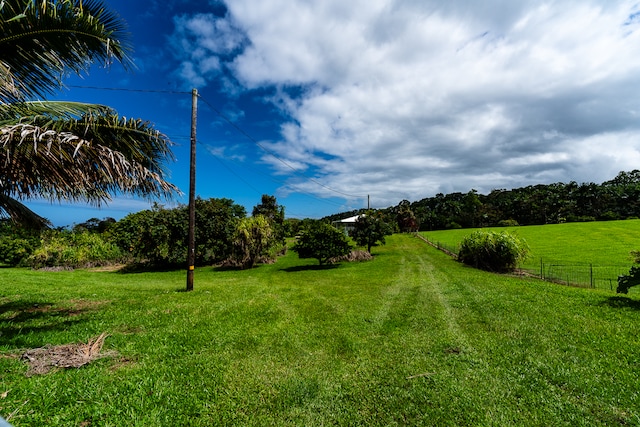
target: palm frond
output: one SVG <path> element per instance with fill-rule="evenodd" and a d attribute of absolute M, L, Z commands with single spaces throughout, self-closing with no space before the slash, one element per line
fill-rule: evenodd
<path fill-rule="evenodd" d="M 121 140 L 109 146 L 100 143 L 106 137 L 102 134 L 93 134 L 88 131 L 76 133 L 72 130 L 90 130 L 91 126 L 82 129 L 82 120 L 60 127 L 68 130 L 56 130 L 53 126 L 41 127 L 35 124 L 21 123 L 0 128 L 0 193 L 19 199 L 38 197 L 54 200 L 87 201 L 99 205 L 116 193 L 127 193 L 144 197 L 152 196 L 170 198 L 179 192 L 178 188 L 165 180 L 161 162 L 156 153 L 143 152 L 138 145 L 129 142 L 146 139 L 145 148 L 166 149 L 168 154 L 167 140 L 160 134 L 137 125 L 128 127 L 129 122 L 124 122 L 116 130 Z M 120 145 L 124 152 L 113 148 Z"/>
<path fill-rule="evenodd" d="M 100 115 L 117 114 L 112 108 L 106 106 L 95 104 L 77 102 L 61 101 L 30 101 L 26 102 L 17 102 L 9 104 L 0 104 L 0 127 L 2 126 L 20 123 L 32 123 L 36 120 L 42 120 L 49 117 L 52 121 L 64 119 L 79 119 L 88 115 Z"/>
<path fill-rule="evenodd" d="M 31 229 L 42 229 L 52 227 L 50 221 L 40 216 L 31 210 L 19 201 L 1 193 L 0 194 L 0 218 L 5 217 L 10 219 L 13 223 L 21 225 Z"/>
<path fill-rule="evenodd" d="M 126 67 L 132 67 L 130 56 L 131 49 L 127 41 L 126 25 L 117 14 L 107 9 L 101 0 L 14 0 L 3 2 L 0 12 L 0 74 L 9 74 L 0 86 L 0 102 L 13 102 L 17 99 L 37 96 L 44 97 L 60 87 L 65 74 L 70 72 L 80 73 L 87 70 L 92 63 L 101 62 L 108 64 L 115 59 Z"/>

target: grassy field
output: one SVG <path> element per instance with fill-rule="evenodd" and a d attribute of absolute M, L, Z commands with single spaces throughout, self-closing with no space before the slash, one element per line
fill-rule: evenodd
<path fill-rule="evenodd" d="M 498 231 L 504 230 L 513 233 L 526 240 L 531 250 L 531 258 L 530 263 L 536 263 L 541 257 L 545 258 L 580 263 L 591 263 L 603 265 L 631 265 L 629 254 L 631 250 L 640 250 L 640 220 L 588 222 L 516 227 L 492 227 L 485 230 Z M 457 229 L 455 230 L 442 230 L 419 233 L 435 242 L 440 242 L 449 247 L 455 248 L 463 238 L 478 229 Z"/>
<path fill-rule="evenodd" d="M 523 264 L 523 268 L 537 274 L 541 271 L 541 262 L 557 265 L 557 273 L 562 277 L 562 270 L 571 276 L 570 281 L 584 283 L 590 283 L 589 275 L 593 273 L 596 277 L 598 287 L 615 291 L 618 275 L 628 273 L 630 267 L 633 263 L 630 257 L 630 250 L 640 250 L 640 220 L 626 220 L 622 221 L 590 222 L 558 224 L 537 226 L 488 228 L 485 230 L 498 231 L 504 230 L 523 238 L 531 249 L 530 258 Z M 419 233 L 431 241 L 439 243 L 444 247 L 457 253 L 459 241 L 477 229 L 458 229 L 456 230 L 443 230 Z M 632 287 L 631 292 L 635 293 L 640 291 Z M 551 273 L 546 266 L 544 273 Z"/>
<path fill-rule="evenodd" d="M 536 280 L 498 276 L 464 267 L 418 239 L 404 234 L 389 237 L 387 246 L 374 248 L 375 260 L 319 270 L 312 261 L 299 261 L 292 252 L 276 263 L 248 271 L 220 271 L 210 268 L 196 270 L 194 292 L 185 293 L 185 272 L 124 274 L 115 272 L 41 272 L 0 268 L 0 414 L 17 426 L 108 426 L 315 425 L 381 426 L 398 425 L 543 426 L 640 425 L 640 338 L 640 297 L 618 297 L 606 292 L 559 286 Z M 43 375 L 27 376 L 28 365 L 16 356 L 31 348 L 87 341 L 103 332 L 109 333 L 102 351 L 111 355 L 78 369 L 59 370 Z"/>

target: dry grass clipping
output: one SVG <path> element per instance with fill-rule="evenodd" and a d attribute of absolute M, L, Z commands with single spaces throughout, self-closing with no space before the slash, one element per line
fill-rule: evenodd
<path fill-rule="evenodd" d="M 61 345 L 57 346 L 47 346 L 26 351 L 21 357 L 22 360 L 26 360 L 29 364 L 29 369 L 26 374 L 29 377 L 35 375 L 40 375 L 45 374 L 56 368 L 78 368 L 87 364 L 94 360 L 105 357 L 110 357 L 112 353 L 101 353 L 104 341 L 108 334 L 103 333 L 96 337 L 90 340 L 86 343 Z"/>

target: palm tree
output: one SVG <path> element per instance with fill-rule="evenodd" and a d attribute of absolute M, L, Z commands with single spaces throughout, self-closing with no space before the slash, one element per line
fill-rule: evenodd
<path fill-rule="evenodd" d="M 54 201 L 87 201 L 100 205 L 116 194 L 129 194 L 147 197 L 172 197 L 179 189 L 165 180 L 165 162 L 173 159 L 169 139 L 150 124 L 141 120 L 121 118 L 112 108 L 92 104 L 33 100 L 51 94 L 62 87 L 62 78 L 69 74 L 86 72 L 92 63 L 100 61 L 108 65 L 115 60 L 128 69 L 132 68 L 125 24 L 99 0 L 0 0 L 0 215 L 20 223 L 43 224 L 47 222 L 22 204 L 21 200 L 38 197 Z"/>

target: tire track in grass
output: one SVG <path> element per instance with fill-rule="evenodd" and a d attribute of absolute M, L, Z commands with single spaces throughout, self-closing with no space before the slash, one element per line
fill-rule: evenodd
<path fill-rule="evenodd" d="M 474 352 L 452 306 L 448 293 L 452 292 L 452 278 L 442 269 L 436 268 L 436 261 L 423 244 L 407 236 L 402 236 L 403 241 L 396 246 L 397 259 L 393 261 L 396 267 L 390 275 L 389 285 L 382 290 L 381 303 L 372 321 L 379 336 L 385 339 L 393 338 L 394 340 L 381 342 L 383 346 L 404 345 L 403 350 L 406 355 L 415 355 L 422 352 L 456 355 L 463 352 L 470 357 Z"/>

